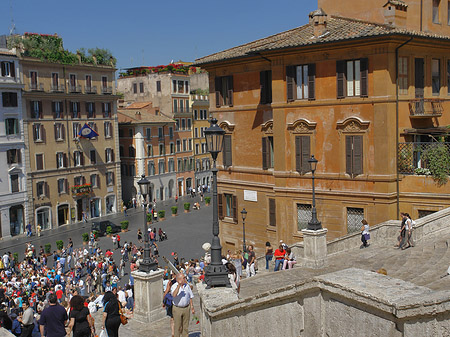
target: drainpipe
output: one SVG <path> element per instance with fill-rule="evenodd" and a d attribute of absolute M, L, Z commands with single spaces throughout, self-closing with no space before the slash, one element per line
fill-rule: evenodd
<path fill-rule="evenodd" d="M 397 220 L 399 220 L 400 207 L 399 202 L 399 192 L 400 194 L 399 185 L 399 177 L 398 164 L 399 148 L 398 150 L 399 142 L 399 104 L 398 75 L 399 71 L 398 60 L 398 51 L 399 49 L 413 40 L 413 36 L 410 39 L 403 43 L 395 49 L 396 73 L 396 194 L 397 216 Z"/>
<path fill-rule="evenodd" d="M 422 31 L 423 21 L 423 0 L 421 0 L 420 3 L 420 31 Z"/>

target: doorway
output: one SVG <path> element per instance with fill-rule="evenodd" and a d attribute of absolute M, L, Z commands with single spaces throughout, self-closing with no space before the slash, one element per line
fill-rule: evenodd
<path fill-rule="evenodd" d="M 69 224 L 69 207 L 66 203 L 65 205 L 62 205 L 58 206 L 58 212 L 57 210 L 58 218 L 58 226 Z"/>
<path fill-rule="evenodd" d="M 83 204 L 82 199 L 79 199 L 76 201 L 77 205 L 77 221 L 82 221 L 83 219 Z"/>

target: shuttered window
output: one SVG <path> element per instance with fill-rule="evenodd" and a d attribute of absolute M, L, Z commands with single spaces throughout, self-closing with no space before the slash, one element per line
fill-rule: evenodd
<path fill-rule="evenodd" d="M 233 76 L 224 76 L 220 77 L 215 77 L 215 91 L 216 103 L 216 107 L 224 106 L 228 105 L 229 106 L 233 106 Z"/>
<path fill-rule="evenodd" d="M 399 57 L 398 62 L 398 78 L 399 94 L 404 95 L 408 94 L 408 58 L 406 57 Z"/>
<path fill-rule="evenodd" d="M 36 161 L 36 170 L 43 170 L 44 168 L 43 154 L 37 154 L 35 155 Z"/>
<path fill-rule="evenodd" d="M 315 100 L 315 83 L 316 69 L 315 64 L 305 64 L 307 65 L 288 66 L 286 69 L 287 79 L 286 77 L 287 87 L 287 100 L 289 101 L 305 99 L 311 100 Z"/>
<path fill-rule="evenodd" d="M 269 69 L 269 71 L 261 71 L 260 74 L 260 104 L 267 104 L 272 102 L 272 73 Z"/>
<path fill-rule="evenodd" d="M 223 206 L 223 194 L 218 194 L 218 216 L 221 221 L 224 217 Z"/>
<path fill-rule="evenodd" d="M 432 76 L 432 94 L 435 95 L 439 95 L 440 93 L 441 82 L 440 79 L 440 60 L 438 59 L 432 59 L 432 70 L 431 68 Z"/>
<path fill-rule="evenodd" d="M 352 97 L 368 97 L 368 59 L 356 59 L 358 60 L 337 61 L 336 65 L 337 81 L 337 98 Z"/>
<path fill-rule="evenodd" d="M 275 167 L 274 166 L 274 155 L 273 138 L 274 137 L 271 136 L 267 137 L 263 137 L 262 140 L 262 166 L 264 170 Z"/>
<path fill-rule="evenodd" d="M 223 163 L 224 167 L 228 167 L 232 166 L 232 142 L 231 135 L 226 135 L 224 136 L 223 155 Z"/>
<path fill-rule="evenodd" d="M 345 140 L 346 142 L 346 172 L 353 177 L 363 173 L 363 136 L 346 136 Z"/>
<path fill-rule="evenodd" d="M 296 169 L 299 173 L 304 174 L 310 171 L 310 167 L 308 161 L 310 157 L 310 136 L 295 136 L 295 157 Z"/>
<path fill-rule="evenodd" d="M 269 198 L 269 225 L 272 226 L 276 226 L 276 203 L 275 199 Z"/>

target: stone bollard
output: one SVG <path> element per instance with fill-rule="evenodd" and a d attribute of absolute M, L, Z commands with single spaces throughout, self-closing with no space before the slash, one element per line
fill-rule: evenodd
<path fill-rule="evenodd" d="M 310 230 L 306 229 L 302 230 L 304 243 L 304 251 L 303 266 L 310 268 L 322 268 L 326 264 L 327 252 L 327 246 L 326 237 L 327 229 L 324 228 L 319 230 Z"/>

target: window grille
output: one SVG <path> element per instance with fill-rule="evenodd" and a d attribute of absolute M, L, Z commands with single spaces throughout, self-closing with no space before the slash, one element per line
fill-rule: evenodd
<path fill-rule="evenodd" d="M 352 208 L 348 207 L 347 210 L 347 231 L 350 235 L 350 233 L 359 232 L 361 228 L 362 224 L 361 222 L 364 218 L 364 209 L 362 208 Z"/>
<path fill-rule="evenodd" d="M 298 231 L 301 231 L 302 229 L 306 229 L 309 221 L 311 221 L 312 215 L 312 206 L 308 204 L 297 204 L 297 217 Z"/>

